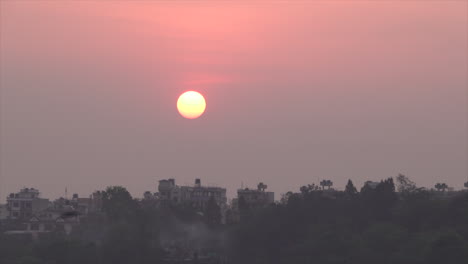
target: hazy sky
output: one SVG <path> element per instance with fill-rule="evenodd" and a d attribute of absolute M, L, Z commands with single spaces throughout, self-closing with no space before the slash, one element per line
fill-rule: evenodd
<path fill-rule="evenodd" d="M 1 1 L 0 39 L 1 151 L 0 199 L 24 186 L 39 188 L 46 197 L 55 198 L 64 194 L 65 187 L 84 196 L 110 185 L 123 185 L 139 198 L 145 190 L 156 191 L 158 179 L 174 177 L 179 184 L 192 184 L 195 178 L 202 178 L 202 183 L 227 187 L 230 198 L 241 185 L 253 187 L 261 180 L 279 194 L 322 179 L 331 179 L 337 188 L 343 188 L 350 177 L 360 187 L 365 180 L 378 180 L 404 173 L 423 187 L 442 182 L 459 189 L 467 179 L 467 139 L 468 5 L 466 1 L 396 1 L 262 1 L 254 3 L 179 1 L 95 1 Z M 196 90 L 204 94 L 207 101 L 207 110 L 201 118 L 192 121 L 182 118 L 176 110 L 177 97 L 185 90 Z"/>

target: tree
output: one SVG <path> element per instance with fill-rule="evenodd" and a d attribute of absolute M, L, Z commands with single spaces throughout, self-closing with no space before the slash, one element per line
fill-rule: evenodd
<path fill-rule="evenodd" d="M 468 188 L 468 182 L 465 182 L 464 185 L 465 188 Z"/>
<path fill-rule="evenodd" d="M 376 190 L 377 193 L 380 193 L 384 195 L 384 197 L 388 199 L 393 201 L 396 200 L 397 197 L 395 193 L 395 185 L 393 179 L 394 178 L 388 178 L 377 185 Z"/>
<path fill-rule="evenodd" d="M 345 188 L 345 193 L 350 196 L 352 196 L 357 194 L 357 190 L 352 181 L 349 179 L 347 184 Z"/>
<path fill-rule="evenodd" d="M 300 187 L 300 190 L 301 194 L 306 195 L 310 193 L 319 189 L 318 185 L 317 187 L 313 182 L 313 184 L 309 184 L 305 186 Z"/>
<path fill-rule="evenodd" d="M 320 182 L 320 184 L 324 190 L 326 186 L 327 187 L 328 187 L 329 190 L 332 185 L 333 187 L 333 182 L 330 180 L 323 180 Z"/>
<path fill-rule="evenodd" d="M 282 194 L 280 201 L 281 204 L 286 205 L 291 197 L 294 196 L 294 193 L 290 191 L 286 192 L 288 193 Z M 241 199 L 239 199 L 239 208 L 241 207 L 240 205 L 240 201 Z M 241 198 L 242 198 L 244 203 L 245 203 L 245 201 L 242 196 Z M 302 186 L 301 188 L 301 192 L 302 192 L 302 188 L 306 186 Z"/>
<path fill-rule="evenodd" d="M 412 181 L 406 176 L 402 174 L 399 174 L 396 179 L 397 183 L 397 188 L 398 192 L 402 193 L 406 193 L 415 191 L 417 188 L 416 189 L 416 184 Z"/>
<path fill-rule="evenodd" d="M 373 215 L 379 219 L 388 219 L 391 213 L 391 207 L 392 209 L 398 200 L 398 197 L 395 191 L 395 185 L 392 177 L 382 181 L 375 186 L 375 185 L 368 181 L 361 190 L 361 196 L 368 209 Z"/>
<path fill-rule="evenodd" d="M 260 191 L 264 191 L 266 190 L 268 186 L 266 185 L 262 182 L 260 182 L 257 186 L 258 190 Z"/>
<path fill-rule="evenodd" d="M 137 203 L 131 196 L 127 189 L 123 187 L 119 186 L 109 186 L 106 190 L 102 192 L 103 198 L 103 210 L 111 219 L 118 220 L 129 216 L 133 216 L 135 211 L 137 207 Z"/>
<path fill-rule="evenodd" d="M 444 191 L 447 189 L 448 189 L 448 185 L 444 183 L 442 185 L 443 192 Z"/>
<path fill-rule="evenodd" d="M 448 190 L 448 185 L 444 183 L 437 183 L 435 186 L 435 188 L 439 191 L 443 191 L 444 193 L 447 188 Z"/>

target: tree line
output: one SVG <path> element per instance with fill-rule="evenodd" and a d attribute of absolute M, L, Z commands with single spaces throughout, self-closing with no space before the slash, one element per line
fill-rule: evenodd
<path fill-rule="evenodd" d="M 158 206 L 150 201 L 135 200 L 124 187 L 109 187 L 103 191 L 103 212 L 87 216 L 69 236 L 52 232 L 36 241 L 22 237 L 0 234 L 0 264 L 77 264 L 180 263 L 299 264 L 303 263 L 332 264 L 399 263 L 403 264 L 468 263 L 468 192 L 460 191 L 445 195 L 443 185 L 438 192 L 419 188 L 406 176 L 400 175 L 394 179 L 388 178 L 376 184 L 365 184 L 359 189 L 349 180 L 344 191 L 333 191 L 331 182 L 323 181 L 318 184 L 309 184 L 301 187 L 299 192 L 284 194 L 281 200 L 263 208 L 250 208 L 246 201 L 239 200 L 239 221 L 222 224 L 221 208 L 212 199 L 202 212 L 190 206 L 173 204 Z"/>

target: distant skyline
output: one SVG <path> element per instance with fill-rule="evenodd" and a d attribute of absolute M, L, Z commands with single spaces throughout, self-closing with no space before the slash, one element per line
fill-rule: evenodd
<path fill-rule="evenodd" d="M 439 181 L 461 190 L 468 177 L 468 1 L 303 1 L 293 2 L 263 1 L 240 3 L 225 1 L 138 1 L 0 1 L 0 202 L 4 202 L 6 195 L 24 186 L 38 188 L 46 198 L 63 197 L 64 190 L 86 196 L 109 185 L 123 185 L 136 197 L 141 197 L 144 191 L 156 191 L 158 179 L 175 178 L 178 184 L 193 184 L 194 178 L 202 178 L 202 183 L 227 187 L 230 199 L 241 185 L 255 187 L 258 182 L 265 182 L 279 199 L 280 194 L 323 179 L 331 179 L 337 189 L 343 189 L 349 178 L 359 187 L 367 180 L 376 181 L 404 173 L 420 186 L 431 187 Z M 198 120 L 188 120 L 180 116 L 176 107 L 177 97 L 186 90 L 197 90 L 206 97 L 206 111 Z"/>

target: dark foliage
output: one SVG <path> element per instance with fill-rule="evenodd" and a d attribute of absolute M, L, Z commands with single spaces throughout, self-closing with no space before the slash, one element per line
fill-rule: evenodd
<path fill-rule="evenodd" d="M 212 199 L 201 213 L 192 207 L 177 205 L 159 206 L 134 200 L 123 187 L 110 187 L 104 193 L 104 214 L 88 215 L 69 237 L 59 233 L 49 233 L 36 240 L 25 237 L 0 234 L 0 264 L 73 264 L 182 263 L 182 259 L 189 257 L 186 253 L 187 248 L 196 250 L 194 256 L 203 253 L 201 247 L 212 254 L 225 256 L 231 263 L 248 264 L 291 264 L 310 263 L 325 264 L 334 263 L 363 264 L 388 263 L 397 264 L 468 263 L 468 192 L 453 192 L 419 190 L 406 176 L 398 177 L 396 187 L 392 179 L 387 179 L 377 184 L 367 184 L 358 192 L 352 181 L 348 181 L 345 191 L 336 191 L 330 188 L 323 189 L 313 184 L 301 187 L 299 193 L 286 193 L 281 202 L 262 209 L 252 209 L 243 199 L 239 199 L 240 223 L 221 225 L 221 209 Z M 167 262 L 170 252 L 181 257 L 179 262 Z M 221 263 L 217 262 L 202 262 L 201 256 L 197 263 Z"/>

